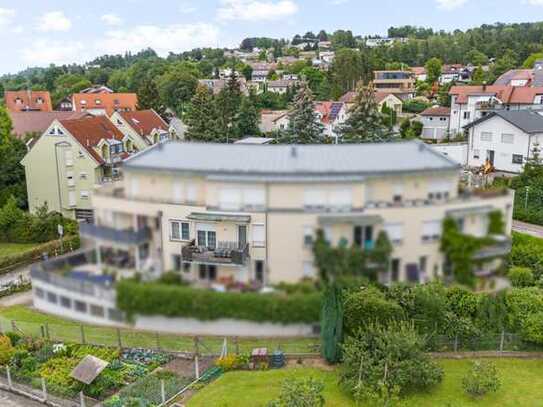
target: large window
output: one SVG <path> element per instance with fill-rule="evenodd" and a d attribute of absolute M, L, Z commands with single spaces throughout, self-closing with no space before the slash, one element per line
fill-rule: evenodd
<path fill-rule="evenodd" d="M 397 245 L 401 244 L 404 238 L 403 231 L 403 224 L 401 223 L 390 223 L 384 225 L 384 229 L 387 234 L 389 239 L 393 244 Z"/>
<path fill-rule="evenodd" d="M 51 292 L 47 292 L 47 300 L 48 302 L 56 304 L 57 302 L 57 296 L 56 294 Z"/>
<path fill-rule="evenodd" d="M 514 135 L 512 134 L 503 134 L 502 133 L 501 138 L 502 143 L 509 144 L 514 144 Z"/>
<path fill-rule="evenodd" d="M 265 231 L 265 225 L 263 224 L 253 224 L 252 227 L 252 236 L 253 246 L 256 247 L 264 247 L 265 245 L 266 240 Z"/>
<path fill-rule="evenodd" d="M 438 220 L 434 221 L 427 221 L 423 222 L 422 239 L 423 242 L 429 242 L 439 240 L 441 235 L 442 225 L 441 221 Z"/>
<path fill-rule="evenodd" d="M 452 186 L 450 180 L 434 180 L 429 183 L 428 190 L 428 199 L 444 199 L 448 198 Z"/>
<path fill-rule="evenodd" d="M 332 191 L 329 197 L 329 203 L 331 207 L 337 210 L 342 210 L 349 211 L 352 207 L 352 189 L 348 188 L 339 188 Z"/>
<path fill-rule="evenodd" d="M 61 296 L 60 299 L 60 303 L 62 307 L 67 308 L 71 308 L 71 303 L 72 303 L 71 299 L 67 297 Z"/>
<path fill-rule="evenodd" d="M 492 142 L 492 136 L 493 136 L 491 132 L 482 132 L 480 135 L 480 140 L 486 142 Z"/>
<path fill-rule="evenodd" d="M 181 240 L 185 241 L 190 240 L 190 226 L 188 222 L 178 221 L 170 221 L 170 240 Z"/>
<path fill-rule="evenodd" d="M 215 231 L 207 230 L 198 230 L 197 233 L 197 242 L 198 246 L 205 247 L 213 251 L 216 247 L 216 233 Z"/>
<path fill-rule="evenodd" d="M 81 301 L 75 300 L 74 303 L 76 311 L 84 313 L 88 312 L 87 311 L 87 305 L 86 303 Z"/>
<path fill-rule="evenodd" d="M 523 155 L 515 154 L 513 154 L 512 157 L 512 163 L 515 164 L 523 164 Z"/>

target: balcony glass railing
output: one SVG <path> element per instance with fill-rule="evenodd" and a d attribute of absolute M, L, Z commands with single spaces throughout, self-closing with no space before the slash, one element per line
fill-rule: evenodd
<path fill-rule="evenodd" d="M 120 230 L 105 226 L 85 223 L 81 223 L 80 226 L 80 232 L 81 236 L 104 240 L 111 242 L 132 245 L 138 245 L 149 241 L 151 237 L 150 228 L 142 228 L 136 231 L 130 230 Z"/>

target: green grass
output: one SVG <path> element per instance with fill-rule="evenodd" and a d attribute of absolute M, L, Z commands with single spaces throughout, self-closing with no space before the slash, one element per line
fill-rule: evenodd
<path fill-rule="evenodd" d="M 543 405 L 543 360 L 496 359 L 495 362 L 500 373 L 502 386 L 498 392 L 476 400 L 470 398 L 464 394 L 461 383 L 462 378 L 470 367 L 470 360 L 442 360 L 438 362 L 443 366 L 445 373 L 443 382 L 428 393 L 412 395 L 405 399 L 405 407 L 430 407 L 439 406 L 462 407 L 466 406 L 489 407 L 493 406 L 508 407 L 534 407 Z M 295 368 L 288 369 L 253 372 L 233 372 L 227 373 L 202 389 L 187 403 L 188 407 L 213 406 L 227 407 L 231 406 L 240 407 L 265 406 L 267 402 L 277 396 L 282 382 L 293 378 L 312 377 L 324 381 L 326 406 L 354 406 L 355 404 L 338 386 L 337 372 L 325 371 L 312 368 Z"/>
<path fill-rule="evenodd" d="M 41 335 L 41 326 L 47 323 L 50 337 L 54 340 L 74 342 L 81 342 L 81 323 L 56 316 L 39 312 L 25 306 L 13 306 L 0 309 L 0 323 L 3 329 L 11 329 L 11 320 L 16 321 L 16 326 L 26 334 Z M 157 347 L 158 343 L 161 348 L 166 350 L 192 352 L 194 348 L 194 337 L 160 333 L 158 342 L 156 332 L 121 329 L 121 342 L 124 347 Z M 241 352 L 249 352 L 256 347 L 267 347 L 271 350 L 279 348 L 288 353 L 308 353 L 314 351 L 313 347 L 320 340 L 313 338 L 239 338 L 238 346 Z M 117 330 L 114 328 L 88 325 L 84 324 L 84 335 L 86 342 L 101 345 L 117 346 L 118 342 Z M 220 353 L 223 342 L 223 337 L 202 337 L 200 337 L 200 353 Z M 231 337 L 228 342 L 230 351 L 234 351 L 236 347 Z"/>
<path fill-rule="evenodd" d="M 39 244 L 31 243 L 24 243 L 26 244 L 18 243 L 0 243 L 0 258 L 4 256 L 12 255 L 22 253 L 31 249 L 37 246 Z"/>

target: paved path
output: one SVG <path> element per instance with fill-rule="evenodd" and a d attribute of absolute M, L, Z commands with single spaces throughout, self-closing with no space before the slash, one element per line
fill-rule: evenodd
<path fill-rule="evenodd" d="M 44 407 L 44 404 L 38 402 L 22 396 L 17 395 L 13 393 L 0 389 L 0 406 L 5 407 Z"/>
<path fill-rule="evenodd" d="M 32 290 L 27 291 L 0 298 L 0 306 L 7 307 L 18 305 L 32 305 Z"/>
<path fill-rule="evenodd" d="M 543 226 L 530 224 L 528 223 L 517 221 L 513 221 L 513 231 L 514 231 L 530 235 L 535 237 L 542 238 L 543 238 Z"/>

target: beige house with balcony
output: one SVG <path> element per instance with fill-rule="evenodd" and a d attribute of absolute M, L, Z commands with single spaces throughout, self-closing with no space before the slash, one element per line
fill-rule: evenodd
<path fill-rule="evenodd" d="M 317 277 L 311 248 L 317 231 L 321 229 L 332 245 L 344 240 L 365 250 L 372 250 L 379 233 L 384 230 L 393 244 L 390 268 L 380 279 L 384 282 L 399 281 L 424 282 L 444 275 L 444 259 L 440 249 L 441 224 L 446 217 L 455 218 L 464 234 L 487 236 L 489 213 L 498 210 L 503 213 L 508 235 L 511 229 L 513 197 L 511 192 L 481 196 L 459 193 L 459 165 L 421 142 L 409 142 L 350 145 L 306 145 L 302 146 L 180 143 L 174 142 L 162 143 L 124 161 L 122 183 L 101 188 L 92 198 L 97 224 L 81 228 L 82 237 L 91 238 L 98 250 L 98 263 L 125 269 L 143 271 L 144 278 L 153 278 L 165 271 L 178 271 L 185 279 L 202 285 L 236 283 L 273 284 Z M 499 245 L 477 254 L 479 259 L 494 259 L 498 252 L 507 253 L 507 245 Z"/>

